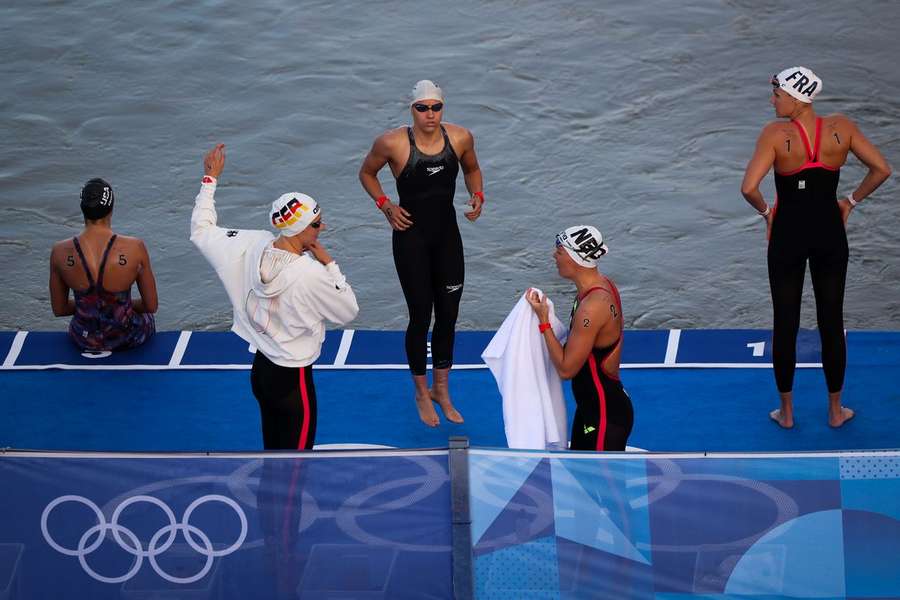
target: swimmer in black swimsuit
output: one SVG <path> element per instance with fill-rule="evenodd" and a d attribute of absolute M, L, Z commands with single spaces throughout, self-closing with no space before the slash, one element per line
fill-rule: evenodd
<path fill-rule="evenodd" d="M 441 124 L 443 97 L 441 89 L 430 81 L 422 80 L 414 87 L 410 109 L 414 126 L 390 130 L 376 139 L 359 172 L 360 181 L 393 228 L 393 249 L 394 261 L 409 311 L 409 323 L 406 333 L 406 352 L 416 391 L 416 402 L 421 420 L 432 428 L 440 423 L 432 402 L 438 403 L 447 419 L 456 424 L 464 421 L 453 405 L 449 393 L 449 371 L 452 364 L 455 327 L 464 281 L 464 255 L 453 202 L 458 171 L 462 169 L 472 208 L 465 216 L 472 222 L 480 216 L 483 204 L 482 177 L 475 152 L 473 136 L 467 129 L 447 123 Z M 392 203 L 384 193 L 376 175 L 388 163 L 397 183 L 399 206 Z M 434 383 L 429 391 L 426 372 L 427 337 L 433 311 L 435 320 L 431 343 Z"/>
<path fill-rule="evenodd" d="M 760 134 L 754 154 L 747 166 L 741 192 L 766 221 L 768 245 L 768 266 L 774 313 L 773 350 L 774 373 L 782 407 L 772 411 L 769 416 L 785 429 L 793 426 L 792 386 L 796 359 L 796 340 L 800 319 L 801 297 L 808 259 L 816 303 L 824 372 L 829 395 L 829 425 L 837 428 L 854 416 L 853 411 L 841 405 L 846 359 L 843 319 L 843 303 L 848 254 L 845 227 L 851 210 L 881 185 L 892 171 L 882 155 L 849 118 L 840 114 L 818 117 L 811 102 L 822 89 L 822 82 L 811 70 L 794 66 L 774 76 L 771 102 L 780 120 L 769 123 Z M 840 171 L 851 151 L 868 169 L 868 173 L 852 193 L 838 200 L 837 193 Z M 774 166 L 777 197 L 774 207 L 769 207 L 759 190 L 759 183 Z"/>
<path fill-rule="evenodd" d="M 623 322 L 620 296 L 614 283 L 596 269 L 597 260 L 608 251 L 599 231 L 589 226 L 573 226 L 557 235 L 557 246 L 554 256 L 559 274 L 575 283 L 578 293 L 565 346 L 561 345 L 550 328 L 548 299 L 532 290 L 525 296 L 540 320 L 539 330 L 547 346 L 550 358 L 562 379 L 571 379 L 573 393 L 576 403 L 570 446 L 574 450 L 624 450 L 633 425 L 633 406 L 619 378 L 619 371 L 622 348 Z"/>

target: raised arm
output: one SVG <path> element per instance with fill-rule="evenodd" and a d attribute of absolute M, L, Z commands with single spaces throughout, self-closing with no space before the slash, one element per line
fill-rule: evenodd
<path fill-rule="evenodd" d="M 202 178 L 201 189 L 196 198 L 191 220 L 191 241 L 203 250 L 204 246 L 204 240 L 217 226 L 217 216 L 214 197 L 218 178 L 224 168 L 225 156 L 225 149 L 224 144 L 218 144 L 205 155 L 203 160 L 204 170 L 204 177 Z"/>

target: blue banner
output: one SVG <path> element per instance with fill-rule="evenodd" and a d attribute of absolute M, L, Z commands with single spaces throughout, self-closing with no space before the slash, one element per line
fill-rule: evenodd
<path fill-rule="evenodd" d="M 447 451 L 369 453 L 318 453 L 284 456 L 201 456 L 5 455 L 0 458 L 0 599 L 21 598 L 220 598 L 451 598 L 450 497 Z"/>
<path fill-rule="evenodd" d="M 0 599 L 33 598 L 452 598 L 450 483 L 447 450 L 216 456 L 88 455 L 8 453 L 0 457 Z M 719 455 L 608 454 L 471 449 L 469 453 L 469 493 L 476 599 L 601 598 L 663 600 L 802 597 L 835 600 L 900 598 L 900 451 Z"/>
<path fill-rule="evenodd" d="M 900 452 L 757 456 L 727 456 L 601 455 L 473 450 L 470 454 L 471 502 L 476 597 L 480 599 L 597 598 L 671 600 L 734 598 L 767 599 L 793 597 L 828 599 L 900 598 Z"/>

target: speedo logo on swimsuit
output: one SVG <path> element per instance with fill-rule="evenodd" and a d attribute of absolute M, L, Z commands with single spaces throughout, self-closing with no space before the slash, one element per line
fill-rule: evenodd
<path fill-rule="evenodd" d="M 279 211 L 273 212 L 271 217 L 273 226 L 279 229 L 282 229 L 290 226 L 297 222 L 304 212 L 308 211 L 309 207 L 305 205 L 295 198 L 293 198 Z M 313 210 L 314 215 L 320 210 L 318 205 Z"/>
<path fill-rule="evenodd" d="M 429 176 L 433 175 L 438 173 L 444 169 L 444 165 L 439 165 L 441 166 L 431 167 L 426 167 L 426 170 Z"/>
<path fill-rule="evenodd" d="M 458 284 L 454 285 L 447 285 L 446 288 L 447 293 L 453 293 L 459 290 L 463 287 L 463 284 Z"/>
<path fill-rule="evenodd" d="M 587 435 L 595 431 L 597 429 L 593 426 L 584 426 L 584 434 Z"/>

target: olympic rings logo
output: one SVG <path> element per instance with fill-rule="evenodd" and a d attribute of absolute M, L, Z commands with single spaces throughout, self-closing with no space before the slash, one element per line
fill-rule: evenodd
<path fill-rule="evenodd" d="M 50 502 L 41 515 L 41 530 L 46 541 L 53 549 L 67 556 L 77 556 L 84 571 L 95 580 L 113 584 L 125 582 L 135 576 L 140 569 L 144 559 L 148 559 L 154 571 L 165 580 L 177 584 L 189 584 L 201 579 L 209 573 L 215 558 L 233 553 L 242 545 L 247 535 L 248 525 L 245 513 L 233 499 L 221 495 L 209 494 L 196 499 L 186 509 L 180 522 L 176 521 L 175 514 L 165 502 L 148 495 L 133 496 L 125 500 L 115 509 L 109 522 L 96 504 L 83 496 L 73 495 L 63 495 Z M 222 550 L 215 550 L 209 537 L 197 527 L 188 523 L 193 511 L 206 502 L 221 502 L 233 509 L 239 518 L 241 529 L 237 541 Z M 80 539 L 76 549 L 66 548 L 57 543 L 48 531 L 49 514 L 58 506 L 67 502 L 82 503 L 93 511 L 97 519 L 97 524 L 87 529 Z M 125 508 L 139 502 L 149 503 L 160 508 L 170 522 L 158 530 L 151 538 L 146 551 L 135 533 L 117 522 Z M 206 557 L 206 561 L 198 573 L 187 577 L 178 577 L 170 574 L 159 566 L 156 558 L 171 547 L 180 530 L 192 550 Z M 107 577 L 96 572 L 87 562 L 87 556 L 99 548 L 110 532 L 121 548 L 135 557 L 131 569 L 119 577 Z M 88 543 L 93 536 L 95 541 Z"/>

